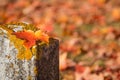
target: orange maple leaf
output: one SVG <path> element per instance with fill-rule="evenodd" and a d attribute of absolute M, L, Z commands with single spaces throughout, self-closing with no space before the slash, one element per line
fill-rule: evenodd
<path fill-rule="evenodd" d="M 29 31 L 16 32 L 15 32 L 12 34 L 17 36 L 15 37 L 25 40 L 24 44 L 27 48 L 31 48 L 34 44 L 35 46 L 36 40 L 36 38 L 33 31 L 31 31 L 27 30 Z"/>
<path fill-rule="evenodd" d="M 24 30 L 26 31 L 19 32 L 15 32 L 12 34 L 17 36 L 15 37 L 25 40 L 24 45 L 28 48 L 30 48 L 35 45 L 37 40 L 40 40 L 48 43 L 49 41 L 49 36 L 43 32 L 39 30 L 34 33 L 33 31 L 29 30 Z"/>

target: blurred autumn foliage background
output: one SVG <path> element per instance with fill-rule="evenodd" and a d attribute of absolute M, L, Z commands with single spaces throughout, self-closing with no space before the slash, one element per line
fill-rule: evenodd
<path fill-rule="evenodd" d="M 120 0 L 0 0 L 0 24 L 3 24 L 13 22 L 21 22 L 30 23 L 41 29 L 46 31 L 49 35 L 58 38 L 60 41 L 60 67 L 59 65 L 60 73 L 60 80 L 120 80 Z"/>

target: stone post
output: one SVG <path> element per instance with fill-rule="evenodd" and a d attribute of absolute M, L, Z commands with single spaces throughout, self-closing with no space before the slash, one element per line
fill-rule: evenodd
<path fill-rule="evenodd" d="M 36 49 L 37 51 L 36 56 L 38 57 L 33 56 L 30 60 L 21 60 L 16 58 L 17 53 L 18 55 L 18 50 L 16 49 L 14 44 L 12 43 L 7 34 L 7 30 L 4 29 L 0 27 L 0 80 L 59 80 L 59 41 L 55 39 L 51 38 L 49 39 L 50 41 L 49 45 L 45 44 L 40 45 L 36 44 L 37 45 Z"/>

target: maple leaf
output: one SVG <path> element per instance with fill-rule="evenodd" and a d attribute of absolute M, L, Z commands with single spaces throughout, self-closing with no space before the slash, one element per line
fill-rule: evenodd
<path fill-rule="evenodd" d="M 33 31 L 28 30 L 26 31 L 19 32 L 15 32 L 12 34 L 17 36 L 15 37 L 25 40 L 24 44 L 27 48 L 31 48 L 34 44 L 35 46 L 36 40 L 36 38 Z"/>
<path fill-rule="evenodd" d="M 29 30 L 24 30 L 26 31 L 19 32 L 15 32 L 12 34 L 17 36 L 15 37 L 25 40 L 24 45 L 28 48 L 30 48 L 35 45 L 37 40 L 44 41 L 42 42 L 47 42 L 48 44 L 49 40 L 49 36 L 43 32 L 39 30 L 34 33 L 33 31 Z"/>

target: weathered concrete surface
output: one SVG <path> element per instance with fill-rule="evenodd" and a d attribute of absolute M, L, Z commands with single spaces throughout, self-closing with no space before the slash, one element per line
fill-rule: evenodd
<path fill-rule="evenodd" d="M 9 39 L 7 33 L 8 32 L 0 28 L 0 80 L 29 80 L 27 79 L 31 78 L 31 80 L 36 80 L 36 77 L 34 71 L 35 64 L 34 64 L 35 62 L 33 57 L 32 59 L 28 61 L 24 60 L 18 60 L 16 57 L 16 56 L 18 52 L 14 45 Z"/>

